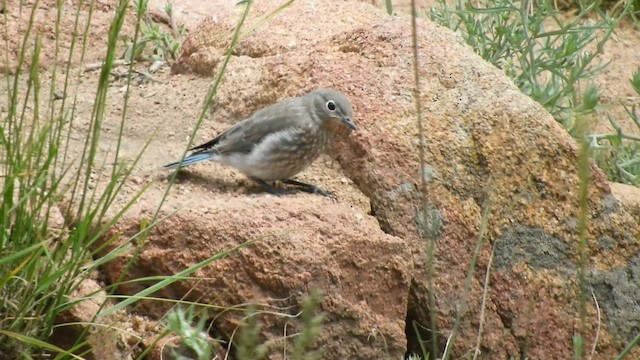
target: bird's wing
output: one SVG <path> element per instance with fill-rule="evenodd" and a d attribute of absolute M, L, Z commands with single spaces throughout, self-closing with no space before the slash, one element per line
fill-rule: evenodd
<path fill-rule="evenodd" d="M 244 153 L 251 151 L 252 148 L 270 134 L 292 128 L 302 126 L 309 116 L 302 103 L 299 98 L 296 98 L 271 105 L 255 113 L 249 118 L 240 122 L 221 133 L 209 142 L 203 144 L 190 149 L 199 152 L 205 152 L 215 148 L 216 151 L 222 154 L 235 152 Z"/>

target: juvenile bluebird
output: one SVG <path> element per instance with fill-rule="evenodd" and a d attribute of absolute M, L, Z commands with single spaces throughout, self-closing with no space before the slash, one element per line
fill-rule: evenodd
<path fill-rule="evenodd" d="M 284 192 L 266 182 L 279 180 L 286 184 L 298 186 L 302 191 L 326 195 L 330 194 L 313 185 L 294 180 L 291 178 L 307 168 L 327 147 L 336 134 L 345 131 L 353 131 L 357 129 L 353 119 L 351 103 L 345 95 L 338 91 L 326 88 L 318 88 L 302 96 L 284 100 L 257 111 L 253 115 L 224 131 L 208 142 L 190 149 L 192 153 L 181 161 L 168 164 L 164 168 L 175 169 L 210 160 L 236 168 L 261 185 L 269 192 L 277 194 Z"/>

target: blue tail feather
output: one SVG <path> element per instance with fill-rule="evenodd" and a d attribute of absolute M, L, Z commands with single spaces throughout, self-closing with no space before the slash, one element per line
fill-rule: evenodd
<path fill-rule="evenodd" d="M 184 167 L 206 161 L 212 158 L 213 154 L 209 152 L 198 152 L 200 153 L 195 153 L 188 156 L 181 161 L 175 162 L 164 166 L 164 168 L 169 169 L 175 169 L 179 167 L 177 166 Z"/>

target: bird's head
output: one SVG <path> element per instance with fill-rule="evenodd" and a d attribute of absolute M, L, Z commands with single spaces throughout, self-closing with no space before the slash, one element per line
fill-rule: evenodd
<path fill-rule="evenodd" d="M 322 123 L 322 127 L 337 128 L 343 126 L 347 128 L 351 131 L 358 130 L 353 118 L 352 107 L 348 98 L 342 93 L 332 89 L 324 88 L 320 88 L 312 91 L 309 95 L 312 99 L 314 111 L 318 118 Z"/>

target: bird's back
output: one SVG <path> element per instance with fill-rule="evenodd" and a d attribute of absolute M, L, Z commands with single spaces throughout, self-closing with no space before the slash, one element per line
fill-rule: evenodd
<path fill-rule="evenodd" d="M 284 131 L 303 126 L 311 121 L 309 112 L 306 103 L 309 101 L 304 97 L 298 97 L 285 100 L 281 102 L 273 104 L 256 112 L 250 117 L 236 124 L 218 135 L 210 141 L 192 148 L 191 151 L 208 151 L 214 149 L 218 154 L 247 153 L 251 151 L 253 147 L 263 141 L 270 134 Z"/>

